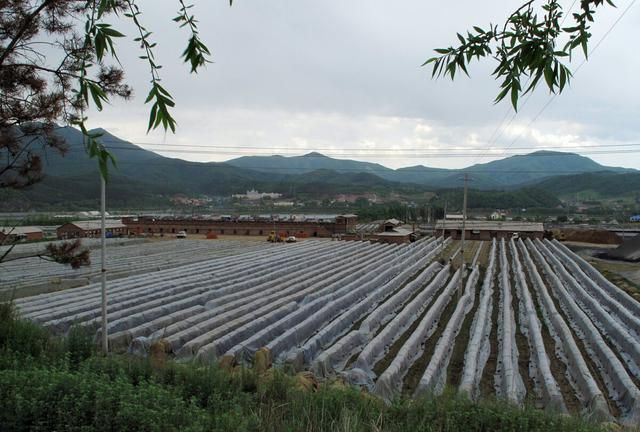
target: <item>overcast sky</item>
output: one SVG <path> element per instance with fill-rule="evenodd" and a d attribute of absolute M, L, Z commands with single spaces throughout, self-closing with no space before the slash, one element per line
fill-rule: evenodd
<path fill-rule="evenodd" d="M 617 24 L 613 25 L 632 0 L 616 1 L 618 8 L 601 8 L 594 26 L 592 47 L 602 39 L 602 43 L 577 73 L 570 87 L 539 114 L 551 97 L 542 86 L 515 116 L 506 102 L 492 105 L 500 85 L 489 76 L 494 64 L 487 61 L 470 67 L 471 78 L 431 80 L 430 69 L 419 67 L 437 48 L 455 43 L 455 34 L 476 25 L 503 22 L 508 13 L 520 5 L 520 1 L 484 2 L 465 0 L 454 2 L 409 0 L 237 1 L 230 8 L 227 0 L 199 0 L 193 10 L 200 21 L 201 35 L 212 52 L 214 62 L 195 76 L 179 58 L 189 34 L 171 21 L 178 9 L 176 0 L 142 1 L 143 21 L 153 33 L 164 86 L 176 97 L 177 134 L 146 133 L 149 106 L 143 105 L 148 89 L 148 70 L 133 41 L 119 41 L 118 53 L 137 95 L 129 102 L 116 102 L 100 114 L 91 115 L 91 127 L 103 127 L 120 137 L 168 156 L 197 161 L 222 161 L 248 154 L 300 155 L 314 150 L 331 156 L 377 162 L 394 168 L 421 164 L 436 167 L 461 167 L 539 148 L 578 151 L 604 164 L 640 168 L 640 146 L 610 147 L 614 144 L 640 143 L 640 107 L 638 39 L 640 24 L 640 6 L 634 4 Z M 115 26 L 130 36 L 135 31 L 119 21 Z M 571 67 L 575 70 L 583 60 L 577 55 Z M 567 9 L 573 1 L 564 0 Z"/>

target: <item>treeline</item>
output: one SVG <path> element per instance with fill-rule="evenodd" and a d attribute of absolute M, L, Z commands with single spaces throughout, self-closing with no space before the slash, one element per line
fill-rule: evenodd
<path fill-rule="evenodd" d="M 506 209 L 529 208 L 554 208 L 562 203 L 558 198 L 542 189 L 538 188 L 522 188 L 511 191 L 483 191 L 471 189 L 468 192 L 467 205 L 469 209 Z M 461 211 L 463 200 L 463 189 L 447 189 L 439 192 L 437 196 L 432 200 L 431 204 L 443 207 L 446 201 L 449 211 Z"/>

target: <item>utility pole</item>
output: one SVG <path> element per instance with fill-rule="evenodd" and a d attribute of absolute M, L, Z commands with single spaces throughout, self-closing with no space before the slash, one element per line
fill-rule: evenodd
<path fill-rule="evenodd" d="M 464 179 L 463 209 L 462 230 L 461 240 L 460 257 L 461 262 L 460 267 L 461 274 L 460 272 L 458 295 L 458 300 L 461 298 L 463 290 L 463 281 L 464 277 L 465 263 L 464 256 L 466 227 L 467 209 L 467 194 L 469 178 L 468 174 L 465 174 Z"/>
<path fill-rule="evenodd" d="M 102 325 L 102 348 L 104 355 L 108 355 L 107 314 L 106 278 L 106 222 L 105 218 L 106 208 L 106 183 L 104 178 L 101 174 L 101 303 Z"/>
<path fill-rule="evenodd" d="M 442 252 L 444 248 L 445 234 L 445 229 L 447 210 L 447 202 L 445 199 L 444 212 L 443 217 L 441 245 L 441 252 Z"/>

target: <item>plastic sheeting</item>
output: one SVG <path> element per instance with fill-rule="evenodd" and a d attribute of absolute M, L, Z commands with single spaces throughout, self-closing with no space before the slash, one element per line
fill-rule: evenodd
<path fill-rule="evenodd" d="M 542 254 L 547 258 L 550 258 L 550 253 L 539 240 L 536 245 L 528 241 L 529 247 L 542 267 L 547 277 L 551 281 L 554 294 L 558 299 L 563 310 L 569 317 L 569 323 L 579 337 L 585 342 L 585 346 L 592 359 L 598 366 L 610 396 L 618 405 L 623 413 L 621 420 L 629 424 L 637 424 L 640 420 L 640 392 L 615 354 L 609 347 L 587 315 L 582 311 L 570 295 L 560 279 L 551 269 Z"/>
<path fill-rule="evenodd" d="M 611 418 L 605 396 L 600 390 L 584 359 L 568 325 L 556 308 L 544 282 L 523 242 L 518 242 L 527 269 L 538 298 L 542 316 L 551 335 L 555 342 L 555 346 L 561 360 L 565 363 L 567 377 L 577 396 L 591 415 L 602 420 L 610 420 Z"/>
<path fill-rule="evenodd" d="M 434 274 L 442 270 L 442 266 L 438 263 L 434 262 L 423 272 L 410 282 L 400 291 L 390 299 L 386 301 L 365 318 L 360 325 L 359 329 L 364 332 L 373 334 L 383 325 L 395 316 L 395 313 L 400 305 L 404 304 L 414 293 L 433 277 Z M 426 259 L 428 263 L 439 251 L 438 247 L 428 253 Z"/>
<path fill-rule="evenodd" d="M 380 376 L 375 384 L 374 393 L 388 401 L 396 399 L 400 393 L 404 376 L 415 361 L 423 352 L 425 342 L 435 331 L 442 313 L 449 302 L 455 291 L 458 286 L 458 278 L 462 275 L 459 269 L 440 295 L 435 301 L 429 309 L 414 331 L 403 345 L 389 366 Z"/>
<path fill-rule="evenodd" d="M 455 344 L 456 338 L 462 326 L 464 319 L 473 307 L 475 300 L 475 290 L 479 277 L 479 268 L 475 266 L 466 283 L 465 290 L 456 307 L 435 347 L 433 354 L 416 388 L 415 394 L 419 395 L 424 393 L 441 394 L 445 386 L 447 374 L 447 370 Z"/>
<path fill-rule="evenodd" d="M 319 268 L 315 271 L 310 271 L 308 275 L 302 275 L 274 288 L 273 290 L 263 291 L 264 287 L 255 287 L 243 298 L 235 300 L 206 311 L 200 315 L 181 322 L 168 327 L 166 334 L 163 338 L 169 343 L 173 352 L 177 352 L 185 343 L 190 342 L 190 349 L 193 354 L 199 346 L 213 341 L 219 334 L 216 329 L 227 321 L 242 317 L 256 309 L 265 307 L 264 312 L 269 308 L 273 310 L 290 301 L 298 302 L 317 288 L 316 283 L 326 283 L 326 266 L 328 262 L 325 258 L 325 262 L 317 263 Z M 342 265 L 346 265 L 345 258 L 338 256 L 333 260 L 329 260 L 329 266 L 332 261 L 338 262 L 342 261 Z M 162 335 L 155 333 L 151 337 L 158 338 Z"/>
<path fill-rule="evenodd" d="M 323 251 L 307 254 L 300 258 L 296 257 L 287 265 L 281 265 L 282 274 L 273 271 L 273 266 L 266 266 L 265 271 L 269 272 L 265 275 L 254 279 L 248 278 L 246 274 L 242 274 L 241 281 L 238 281 L 238 271 L 233 272 L 237 275 L 227 283 L 212 290 L 211 283 L 184 291 L 171 296 L 167 296 L 157 290 L 143 303 L 132 306 L 120 304 L 117 311 L 110 313 L 109 331 L 117 331 L 135 326 L 161 316 L 168 310 L 172 311 L 198 304 L 205 304 L 206 309 L 211 300 L 216 299 L 221 304 L 244 304 L 252 300 L 251 295 L 273 287 L 279 284 L 288 282 L 285 276 L 285 272 L 294 272 L 317 265 L 321 265 L 329 257 L 338 256 L 352 248 L 339 248 L 334 253 Z M 329 261 L 338 261 L 337 257 Z M 173 283 L 179 284 L 181 282 L 177 281 Z M 203 318 L 207 312 L 203 312 Z"/>
<path fill-rule="evenodd" d="M 553 240 L 554 244 L 560 249 L 564 251 L 566 255 L 573 259 L 591 279 L 595 282 L 612 297 L 632 311 L 635 316 L 640 316 L 640 302 L 637 301 L 623 290 L 612 283 L 590 264 L 577 254 L 572 251 L 564 245 L 556 240 Z"/>
<path fill-rule="evenodd" d="M 157 332 L 155 338 L 168 336 L 170 334 L 174 334 L 181 330 L 197 324 L 205 319 L 214 315 L 216 311 L 207 310 L 203 310 L 200 314 L 184 319 L 182 323 L 174 325 L 167 332 L 167 326 L 178 322 L 177 321 L 169 324 L 164 323 L 162 318 L 146 322 L 129 330 L 130 334 L 134 337 L 147 336 L 153 332 Z M 353 254 L 349 256 L 343 256 L 340 265 L 334 269 L 340 275 L 346 275 L 360 268 L 366 263 L 368 259 L 384 250 L 388 246 L 377 246 L 368 248 L 363 251 L 357 251 Z M 322 275 L 314 279 L 320 281 L 313 285 L 307 290 L 303 290 L 302 295 L 306 292 L 313 292 L 319 289 L 323 286 L 331 283 L 333 277 L 326 278 Z"/>
<path fill-rule="evenodd" d="M 214 332 L 208 333 L 206 338 L 214 341 L 202 346 L 187 343 L 178 351 L 178 356 L 182 358 L 191 358 L 192 355 L 197 352 L 195 359 L 201 362 L 208 363 L 213 361 L 224 354 L 226 351 L 237 343 L 247 338 L 259 330 L 281 319 L 296 310 L 298 306 L 296 302 L 291 302 L 282 306 L 275 310 L 265 308 L 259 309 L 240 318 L 229 322 L 219 327 Z"/>
<path fill-rule="evenodd" d="M 512 303 L 509 264 L 507 260 L 504 239 L 502 239 L 499 246 L 500 262 L 500 306 L 498 326 L 498 340 L 499 342 L 498 363 L 496 370 L 496 391 L 497 395 L 517 404 L 522 404 L 526 393 L 523 381 L 518 368 L 518 352 L 515 337 L 516 329 L 516 325 Z"/>
<path fill-rule="evenodd" d="M 323 327 L 353 303 L 361 300 L 374 290 L 390 281 L 402 271 L 404 266 L 408 265 L 418 260 L 419 248 L 412 249 L 406 248 L 394 259 L 388 263 L 382 271 L 378 268 L 376 276 L 368 281 L 352 283 L 344 295 L 331 301 L 300 323 L 289 329 L 265 346 L 273 353 L 275 359 L 292 347 L 302 344 L 318 329 Z"/>
<path fill-rule="evenodd" d="M 145 303 L 150 299 L 177 293 L 183 293 L 192 289 L 211 289 L 212 284 L 221 285 L 228 284 L 233 280 L 249 280 L 251 276 L 240 271 L 246 263 L 238 262 L 236 257 L 217 260 L 200 266 L 199 271 L 191 272 L 187 269 L 175 269 L 150 275 L 145 275 L 122 279 L 110 284 L 109 290 L 108 307 L 110 314 L 116 311 L 121 311 L 129 307 Z M 94 287 L 78 290 L 68 290 L 59 295 L 52 295 L 48 306 L 42 305 L 43 299 L 38 299 L 21 307 L 21 312 L 24 317 L 46 323 L 52 321 L 54 325 L 67 325 L 73 322 L 79 322 L 99 316 L 100 312 L 100 301 L 99 284 Z M 284 259 L 287 255 L 276 254 L 276 261 Z M 274 260 L 271 255 L 267 255 L 263 260 L 269 262 Z M 268 266 L 263 269 L 268 270 L 272 267 Z"/>
<path fill-rule="evenodd" d="M 288 355 L 288 361 L 292 363 L 309 364 L 323 348 L 329 345 L 361 319 L 374 307 L 387 296 L 397 290 L 422 269 L 425 270 L 417 276 L 429 280 L 441 267 L 438 263 L 434 263 L 425 269 L 424 268 L 432 259 L 432 254 L 431 252 L 411 265 L 385 284 L 373 291 L 362 300 L 351 307 L 328 325 L 322 328 L 299 348 Z M 411 293 L 400 291 L 405 300 Z M 396 295 L 389 300 L 393 301 Z"/>
<path fill-rule="evenodd" d="M 357 270 L 350 269 L 344 274 L 333 274 L 325 279 L 322 283 L 328 283 L 327 287 L 313 292 L 315 299 L 309 302 L 306 300 L 311 296 L 306 296 L 300 304 L 300 308 L 290 315 L 266 327 L 249 338 L 230 349 L 225 355 L 234 356 L 237 361 L 250 361 L 256 351 L 283 334 L 286 330 L 300 323 L 327 303 L 348 293 L 358 285 L 358 281 L 372 273 L 396 254 L 397 248 L 393 247 L 385 249 L 365 266 Z"/>
<path fill-rule="evenodd" d="M 541 245 L 549 260 L 558 273 L 560 277 L 570 289 L 568 291 L 576 302 L 586 314 L 590 317 L 592 321 L 600 330 L 603 335 L 615 345 L 633 373 L 640 378 L 640 345 L 637 339 L 632 335 L 617 321 L 612 318 L 604 309 L 599 302 L 585 292 L 581 285 L 573 278 L 562 264 L 559 259 L 540 242 L 539 245 Z"/>
<path fill-rule="evenodd" d="M 471 334 L 465 354 L 465 358 L 464 365 L 460 382 L 459 391 L 464 394 L 475 400 L 477 396 L 480 380 L 490 352 L 489 338 L 492 326 L 491 317 L 493 306 L 493 281 L 496 268 L 496 241 L 493 239 L 489 256 L 489 260 L 482 288 L 480 294 L 479 304 L 471 326 Z"/>
<path fill-rule="evenodd" d="M 399 312 L 363 349 L 356 360 L 353 366 L 371 374 L 374 366 L 385 355 L 386 351 L 411 325 L 421 315 L 431 302 L 436 292 L 441 289 L 446 282 L 450 274 L 450 266 L 446 265 L 426 287 Z"/>
<path fill-rule="evenodd" d="M 113 302 L 117 298 L 133 298 L 140 292 L 144 292 L 149 288 L 149 284 L 180 278 L 185 284 L 190 281 L 220 276 L 220 272 L 234 265 L 239 266 L 242 261 L 251 262 L 257 260 L 259 256 L 268 253 L 269 259 L 276 260 L 285 256 L 284 253 L 275 249 L 265 248 L 258 250 L 250 248 L 248 252 L 202 261 L 192 259 L 190 253 L 198 254 L 198 250 L 183 250 L 172 252 L 181 256 L 189 257 L 193 263 L 181 265 L 177 268 L 171 268 L 151 273 L 145 270 L 145 266 L 138 266 L 138 272 L 125 278 L 110 282 L 109 286 L 110 294 L 109 301 Z M 30 318 L 37 315 L 37 311 L 46 312 L 57 306 L 75 307 L 83 304 L 98 305 L 100 298 L 100 284 L 96 283 L 91 285 L 79 288 L 67 289 L 63 291 L 34 296 L 17 303 L 23 316 Z M 217 247 L 225 248 L 225 243 L 216 243 Z M 108 269 L 112 266 L 110 258 L 107 262 Z M 156 243 L 154 248 L 162 250 Z M 138 264 L 139 260 L 130 260 L 128 260 Z M 203 254 L 203 260 L 208 255 Z"/>
<path fill-rule="evenodd" d="M 518 296 L 520 300 L 520 314 L 519 319 L 521 327 L 528 340 L 530 357 L 529 367 L 530 375 L 533 379 L 536 392 L 541 399 L 546 408 L 554 411 L 567 412 L 560 389 L 551 371 L 550 361 L 545 348 L 540 324 L 535 306 L 532 299 L 517 249 L 512 238 L 510 245 Z"/>
<path fill-rule="evenodd" d="M 317 376 L 324 377 L 333 375 L 336 371 L 340 371 L 344 369 L 347 361 L 353 355 L 367 342 L 368 338 L 366 332 L 359 330 L 354 330 L 345 335 L 329 348 L 320 353 L 313 363 L 312 369 Z"/>
<path fill-rule="evenodd" d="M 590 278 L 563 250 L 554 243 L 549 241 L 545 241 L 545 245 L 553 252 L 582 286 L 587 290 L 589 294 L 603 306 L 609 314 L 616 318 L 626 329 L 634 332 L 633 336 L 637 339 L 640 334 L 640 319 L 626 306 L 630 303 L 635 304 L 635 300 L 631 299 L 622 303 L 620 302 L 608 292 L 603 289 Z"/>

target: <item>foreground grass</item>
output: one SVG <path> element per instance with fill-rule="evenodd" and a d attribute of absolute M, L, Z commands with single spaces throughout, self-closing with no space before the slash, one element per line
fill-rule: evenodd
<path fill-rule="evenodd" d="M 388 407 L 378 399 L 338 384 L 323 384 L 315 391 L 308 391 L 298 378 L 275 371 L 259 376 L 250 370 L 225 371 L 215 366 L 199 367 L 158 360 L 137 359 L 124 356 L 102 357 L 94 353 L 91 338 L 80 330 L 73 330 L 66 339 L 52 338 L 40 327 L 17 319 L 10 307 L 0 304 L 0 431 L 7 431 L 349 431 L 596 431 L 601 429 L 576 418 L 550 415 L 531 408 L 520 409 L 495 400 L 476 404 L 452 394 L 436 398 L 398 402 Z"/>

